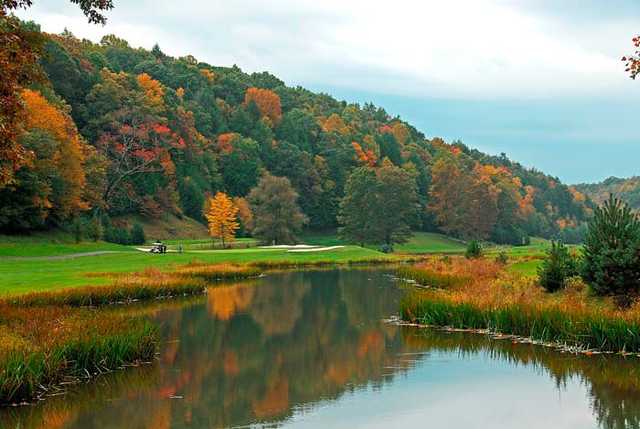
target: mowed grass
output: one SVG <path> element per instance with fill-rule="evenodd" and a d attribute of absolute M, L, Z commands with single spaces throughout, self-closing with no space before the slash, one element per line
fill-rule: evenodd
<path fill-rule="evenodd" d="M 538 269 L 542 263 L 542 259 L 532 259 L 513 263 L 508 266 L 508 270 L 514 273 L 521 274 L 525 276 L 536 276 L 538 273 Z"/>
<path fill-rule="evenodd" d="M 299 264 L 324 262 L 328 263 L 357 262 L 385 259 L 394 260 L 396 256 L 389 256 L 376 251 L 355 246 L 346 247 L 327 251 L 294 253 L 279 249 L 261 249 L 257 248 L 224 250 L 196 251 L 181 253 L 169 253 L 160 255 L 138 252 L 108 254 L 59 260 L 40 259 L 36 260 L 4 259 L 0 258 L 0 295 L 9 295 L 40 291 L 51 291 L 63 288 L 93 285 L 104 285 L 112 282 L 111 274 L 140 271 L 152 267 L 162 270 L 171 270 L 181 265 L 196 261 L 209 264 L 222 263 L 239 263 L 273 262 Z"/>
<path fill-rule="evenodd" d="M 463 253 L 466 248 L 465 243 L 451 238 L 441 234 L 424 232 L 415 232 L 407 243 L 395 245 L 395 252 L 405 254 L 420 254 L 443 253 Z M 305 235 L 302 239 L 303 243 L 322 246 L 328 246 L 345 245 L 349 243 L 334 233 L 316 233 Z M 364 246 L 373 250 L 378 250 L 381 246 L 369 245 Z"/>
<path fill-rule="evenodd" d="M 463 253 L 467 246 L 461 241 L 455 240 L 442 234 L 422 232 L 416 232 L 408 242 L 394 247 L 396 252 L 413 254 L 432 253 Z"/>
<path fill-rule="evenodd" d="M 99 251 L 134 251 L 132 247 L 100 241 L 97 242 L 87 241 L 76 244 L 70 235 L 62 233 L 57 234 L 22 236 L 12 236 L 0 235 L 0 258 L 5 257 L 33 257 L 56 256 Z"/>

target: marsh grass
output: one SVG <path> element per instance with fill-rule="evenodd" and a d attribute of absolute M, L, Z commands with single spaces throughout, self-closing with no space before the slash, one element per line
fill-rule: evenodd
<path fill-rule="evenodd" d="M 0 303 L 0 404 L 9 404 L 32 400 L 44 394 L 55 385 L 66 380 L 92 376 L 130 364 L 153 359 L 158 339 L 157 330 L 151 323 L 139 318 L 123 317 L 112 314 L 104 314 L 94 310 L 57 306 L 50 306 L 34 308 L 16 307 Z"/>
<path fill-rule="evenodd" d="M 564 291 L 553 294 L 546 293 L 532 278 L 519 275 L 501 269 L 487 260 L 466 261 L 461 259 L 452 259 L 450 264 L 429 263 L 413 268 L 418 271 L 435 272 L 441 275 L 458 275 L 475 272 L 468 281 L 459 283 L 447 288 L 412 291 L 405 296 L 401 303 L 401 315 L 404 320 L 435 326 L 444 326 L 462 329 L 488 329 L 492 331 L 526 337 L 539 341 L 565 344 L 579 348 L 612 351 L 640 352 L 640 305 L 636 304 L 627 310 L 618 309 L 611 301 L 590 296 L 586 287 L 578 279 L 573 279 Z"/>

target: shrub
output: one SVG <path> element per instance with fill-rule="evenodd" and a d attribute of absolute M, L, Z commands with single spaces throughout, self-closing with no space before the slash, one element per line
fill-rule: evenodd
<path fill-rule="evenodd" d="M 143 227 L 140 223 L 137 223 L 133 225 L 130 236 L 130 240 L 131 244 L 133 244 L 138 245 L 146 243 L 146 239 Z"/>
<path fill-rule="evenodd" d="M 554 292 L 564 288 L 568 279 L 573 276 L 577 275 L 577 264 L 574 257 L 570 254 L 567 247 L 560 241 L 556 242 L 552 240 L 551 247 L 547 252 L 546 256 L 538 270 L 539 283 L 543 288 L 549 292 Z"/>
<path fill-rule="evenodd" d="M 622 295 L 629 296 L 637 293 L 640 282 L 640 222 L 637 217 L 626 204 L 612 196 L 602 206 L 596 208 L 594 216 L 589 225 L 583 251 L 583 259 L 582 276 L 584 280 L 597 295 Z"/>
<path fill-rule="evenodd" d="M 506 265 L 508 261 L 508 256 L 507 254 L 504 250 L 499 252 L 496 258 L 496 261 L 502 265 Z"/>
<path fill-rule="evenodd" d="M 468 244 L 466 249 L 465 256 L 468 259 L 473 259 L 478 258 L 482 256 L 483 250 L 481 244 L 476 240 L 471 240 Z"/>
<path fill-rule="evenodd" d="M 392 244 L 386 244 L 386 243 L 381 246 L 380 251 L 383 253 L 393 253 L 394 249 Z"/>
<path fill-rule="evenodd" d="M 124 228 L 115 226 L 112 226 L 104 229 L 104 240 L 108 242 L 126 245 L 131 243 L 131 236 L 128 230 Z"/>

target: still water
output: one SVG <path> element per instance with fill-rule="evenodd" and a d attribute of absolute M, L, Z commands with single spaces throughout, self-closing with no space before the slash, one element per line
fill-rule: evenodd
<path fill-rule="evenodd" d="M 383 270 L 347 270 L 275 274 L 255 280 L 210 289 L 206 297 L 121 308 L 112 311 L 138 311 L 160 323 L 163 340 L 158 361 L 153 365 L 116 372 L 89 383 L 71 388 L 67 395 L 52 398 L 35 406 L 0 410 L 0 428 L 200 428 L 233 427 L 386 428 L 390 427 L 477 428 L 640 428 L 640 360 L 634 358 L 573 356 L 534 346 L 514 344 L 471 334 L 449 333 L 391 325 L 382 320 L 396 314 L 402 292 Z"/>

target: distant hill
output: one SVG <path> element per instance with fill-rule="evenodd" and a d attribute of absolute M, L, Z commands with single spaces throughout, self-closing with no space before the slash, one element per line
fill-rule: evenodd
<path fill-rule="evenodd" d="M 627 202 L 633 209 L 640 210 L 640 177 L 636 176 L 637 177 L 625 178 L 610 177 L 600 183 L 586 184 L 580 184 L 575 186 L 576 189 L 590 197 L 596 204 L 601 204 L 612 194 Z"/>
<path fill-rule="evenodd" d="M 288 178 L 299 195 L 298 203 L 309 220 L 309 227 L 318 230 L 334 229 L 347 178 L 356 167 L 377 168 L 387 161 L 410 171 L 415 178 L 420 207 L 415 229 L 442 232 L 460 238 L 474 237 L 504 243 L 523 243 L 527 236 L 554 237 L 582 229 L 592 210 L 591 201 L 558 179 L 512 161 L 505 156 L 490 156 L 458 142 L 448 143 L 439 138 L 429 138 L 410 124 L 372 104 L 349 103 L 299 87 L 290 87 L 269 72 L 246 73 L 237 67 L 212 66 L 189 55 L 177 58 L 166 55 L 157 45 L 151 50 L 131 47 L 128 42 L 110 34 L 97 43 L 78 39 L 67 32 L 60 35 L 46 34 L 40 60 L 42 79 L 22 91 L 24 119 L 19 142 L 34 158 L 15 173 L 15 180 L 0 190 L 0 232 L 15 233 L 56 228 L 80 218 L 101 217 L 105 226 L 112 220 L 138 216 L 150 223 L 170 215 L 179 219 L 185 216 L 204 223 L 202 212 L 208 197 L 220 190 L 236 198 L 246 197 L 264 171 Z M 88 224 L 94 233 L 98 226 Z"/>

